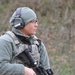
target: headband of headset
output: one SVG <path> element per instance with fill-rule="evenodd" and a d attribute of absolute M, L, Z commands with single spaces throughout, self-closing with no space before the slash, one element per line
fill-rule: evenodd
<path fill-rule="evenodd" d="M 16 14 L 14 19 L 13 20 L 13 24 L 14 28 L 19 29 L 19 30 L 23 28 L 24 28 L 25 24 L 25 23 L 22 18 L 21 16 L 21 12 L 22 8 L 19 8 L 16 10 Z"/>

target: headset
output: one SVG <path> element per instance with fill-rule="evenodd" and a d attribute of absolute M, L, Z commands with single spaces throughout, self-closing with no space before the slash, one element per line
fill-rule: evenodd
<path fill-rule="evenodd" d="M 16 15 L 12 22 L 13 23 L 13 27 L 19 30 L 23 28 L 24 28 L 25 24 L 24 20 L 23 19 L 21 16 L 21 12 L 22 8 L 18 8 L 16 11 Z"/>

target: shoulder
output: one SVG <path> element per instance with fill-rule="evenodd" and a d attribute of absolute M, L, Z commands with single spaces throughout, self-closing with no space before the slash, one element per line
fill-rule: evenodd
<path fill-rule="evenodd" d="M 13 42 L 13 40 L 11 36 L 12 34 L 11 33 L 13 32 L 10 31 L 5 32 L 4 34 L 0 36 L 0 40 L 4 40 L 9 42 Z M 10 34 L 11 34 L 11 35 L 10 36 Z"/>
<path fill-rule="evenodd" d="M 41 39 L 39 39 L 36 35 L 32 35 L 32 39 L 36 44 L 41 46 Z"/>
<path fill-rule="evenodd" d="M 42 50 L 46 50 L 46 49 L 45 45 L 41 39 L 34 35 L 33 34 L 33 39 L 34 39 L 38 42 L 40 47 Z"/>
<path fill-rule="evenodd" d="M 34 39 L 38 39 L 39 38 L 35 35 L 30 36 Z"/>

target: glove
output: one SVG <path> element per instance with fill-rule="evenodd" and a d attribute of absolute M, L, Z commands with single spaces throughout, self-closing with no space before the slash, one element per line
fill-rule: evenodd
<path fill-rule="evenodd" d="M 53 71 L 51 69 L 47 69 L 46 71 L 48 74 L 49 75 L 53 75 Z"/>

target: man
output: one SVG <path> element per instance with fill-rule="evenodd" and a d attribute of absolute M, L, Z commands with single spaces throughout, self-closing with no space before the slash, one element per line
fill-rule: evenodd
<path fill-rule="evenodd" d="M 18 58 L 17 57 L 17 56 L 31 45 L 31 51 L 30 51 L 32 55 L 39 65 L 41 62 L 41 64 L 45 69 L 48 73 L 48 71 L 51 72 L 50 63 L 49 65 L 49 60 L 46 49 L 43 43 L 35 36 L 38 25 L 37 21 L 37 17 L 34 11 L 31 9 L 27 7 L 20 7 L 19 9 L 18 7 L 10 19 L 10 22 L 12 26 L 12 31 L 9 31 L 5 33 L 5 34 L 0 37 L 0 75 L 36 75 L 35 71 L 31 68 L 28 67 L 24 65 L 22 61 Z"/>

